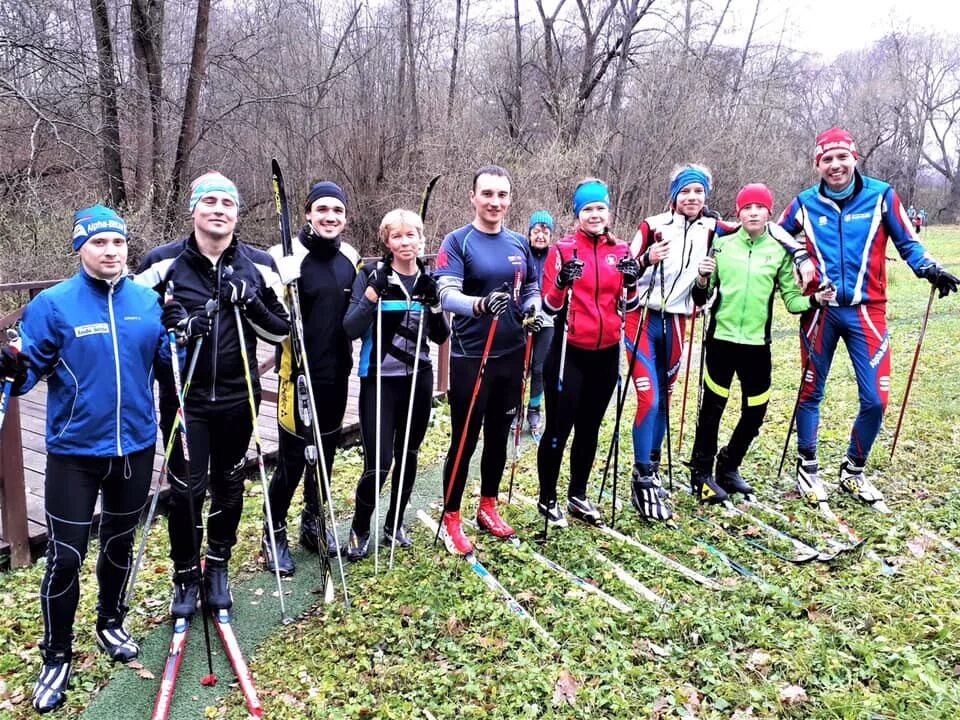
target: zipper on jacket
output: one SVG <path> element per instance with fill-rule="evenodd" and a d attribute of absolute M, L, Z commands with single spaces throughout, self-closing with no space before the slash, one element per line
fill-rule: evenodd
<path fill-rule="evenodd" d="M 603 337 L 603 314 L 600 305 L 600 278 L 598 250 L 599 239 L 594 242 L 593 250 L 594 254 L 595 280 L 595 306 L 599 324 L 597 340 L 595 349 L 600 350 Z"/>
<path fill-rule="evenodd" d="M 743 342 L 745 336 L 744 329 L 744 320 L 746 316 L 748 307 L 748 303 L 750 295 L 750 282 L 752 275 L 752 260 L 753 240 L 748 238 L 747 242 L 749 243 L 748 250 L 746 274 L 744 290 L 743 295 L 742 310 L 740 314 L 740 318 L 738 332 L 739 337 L 738 342 Z"/>
<path fill-rule="evenodd" d="M 119 351 L 117 339 L 117 330 L 113 305 L 114 285 L 108 283 L 108 310 L 111 328 L 111 337 L 113 348 L 114 358 L 116 389 L 116 418 L 115 422 L 116 428 L 117 456 L 119 457 L 124 455 L 122 448 L 121 433 L 121 379 L 119 359 Z"/>

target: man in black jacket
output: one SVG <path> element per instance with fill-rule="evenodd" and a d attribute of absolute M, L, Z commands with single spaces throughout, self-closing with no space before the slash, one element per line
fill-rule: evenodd
<path fill-rule="evenodd" d="M 208 515 L 206 563 L 203 578 L 208 606 L 214 610 L 232 607 L 227 568 L 242 510 L 245 455 L 253 429 L 245 372 L 252 377 L 255 404 L 259 407 L 260 389 L 256 355 L 256 337 L 277 345 L 289 334 L 289 318 L 279 296 L 281 286 L 276 266 L 269 254 L 239 241 L 235 233 L 240 199 L 235 185 L 223 175 L 211 172 L 198 177 L 191 185 L 190 210 L 195 228 L 189 236 L 154 249 L 143 258 L 136 281 L 155 288 L 164 298 L 163 327 L 175 329 L 187 352 L 185 371 L 184 406 L 190 462 L 189 490 L 194 494 L 192 519 L 190 515 L 187 478 L 179 445 L 170 460 L 171 491 L 168 525 L 174 573 L 174 595 L 170 612 L 176 617 L 191 617 L 197 605 L 201 569 L 195 550 L 200 547 L 203 533 L 201 510 L 208 484 L 212 498 Z M 165 442 L 173 428 L 178 402 L 173 387 L 160 386 L 161 425 Z M 249 367 L 243 368 L 235 306 L 240 308 Z"/>
<path fill-rule="evenodd" d="M 280 245 L 270 249 L 285 284 L 298 280 L 304 328 L 304 337 L 312 387 L 317 402 L 317 426 L 320 432 L 327 477 L 332 471 L 334 455 L 339 442 L 347 398 L 349 377 L 353 364 L 351 342 L 344 331 L 343 324 L 360 258 L 356 250 L 341 239 L 346 223 L 346 193 L 335 183 L 322 180 L 311 187 L 304 208 L 305 222 L 293 244 L 293 255 L 284 259 Z M 278 413 L 279 447 L 277 467 L 270 484 L 269 495 L 277 547 L 277 561 L 281 575 L 291 575 L 295 569 L 287 540 L 286 517 L 292 498 L 306 467 L 305 447 L 313 442 L 295 410 L 295 381 L 300 369 L 288 343 L 284 342 L 278 354 Z M 300 526 L 300 545 L 311 552 L 319 552 L 319 526 L 320 506 L 315 482 L 304 482 L 304 506 Z M 339 553 L 338 540 L 331 529 L 327 527 L 325 551 L 334 557 Z M 262 544 L 267 570 L 275 571 L 268 541 Z"/>

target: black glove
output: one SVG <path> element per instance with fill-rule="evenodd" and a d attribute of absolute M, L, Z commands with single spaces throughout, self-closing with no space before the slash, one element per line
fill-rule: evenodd
<path fill-rule="evenodd" d="M 944 298 L 952 292 L 957 292 L 960 279 L 948 272 L 941 265 L 934 263 L 922 269 L 922 276 L 928 280 L 939 292 L 939 297 Z"/>
<path fill-rule="evenodd" d="M 21 384 L 25 380 L 29 364 L 27 357 L 16 348 L 10 345 L 4 345 L 0 351 L 0 377 L 4 380 L 9 379 L 13 380 L 15 384 Z"/>
<path fill-rule="evenodd" d="M 257 289 L 254 285 L 241 278 L 238 278 L 227 281 L 223 287 L 223 291 L 227 300 L 234 305 L 238 305 L 242 308 L 252 301 L 257 297 Z"/>
<path fill-rule="evenodd" d="M 389 278 L 393 271 L 390 264 L 380 261 L 369 275 L 367 279 L 367 287 L 372 289 L 379 298 L 385 293 L 389 285 Z"/>
<path fill-rule="evenodd" d="M 440 304 L 440 299 L 438 286 L 435 278 L 431 275 L 425 272 L 421 272 L 413 288 L 412 295 L 418 298 L 422 304 L 431 308 L 437 308 Z"/>
<path fill-rule="evenodd" d="M 623 280 L 624 286 L 629 288 L 635 286 L 640 276 L 640 267 L 638 261 L 632 257 L 624 257 L 616 264 L 616 269 L 623 274 Z"/>
<path fill-rule="evenodd" d="M 491 292 L 479 301 L 479 314 L 489 314 L 498 317 L 506 311 L 509 306 L 511 298 L 510 293 L 502 289 L 498 289 Z"/>
<path fill-rule="evenodd" d="M 539 332 L 544 326 L 545 316 L 534 307 L 532 305 L 525 313 L 522 323 L 528 332 L 533 333 Z"/>
<path fill-rule="evenodd" d="M 705 206 L 702 211 L 702 216 L 708 218 L 718 220 L 722 219 L 720 213 Z"/>
<path fill-rule="evenodd" d="M 206 308 L 200 308 L 188 314 L 182 304 L 176 301 L 169 301 L 162 306 L 162 322 L 165 329 L 175 331 L 179 342 L 183 343 L 192 338 L 208 335 L 212 328 L 212 320 Z"/>
<path fill-rule="evenodd" d="M 558 288 L 567 288 L 572 286 L 573 282 L 582 276 L 584 268 L 584 262 L 576 258 L 574 258 L 563 263 L 556 277 L 555 283 Z"/>

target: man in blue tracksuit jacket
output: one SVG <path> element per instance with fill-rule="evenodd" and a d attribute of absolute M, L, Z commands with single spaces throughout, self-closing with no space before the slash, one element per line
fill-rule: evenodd
<path fill-rule="evenodd" d="M 140 649 L 122 625 L 127 609 L 123 604 L 136 526 L 150 489 L 157 430 L 152 389 L 155 373 L 169 375 L 170 364 L 157 294 L 126 278 L 127 238 L 126 224 L 113 210 L 97 205 L 76 212 L 73 243 L 81 259 L 81 270 L 71 278 L 41 293 L 25 309 L 21 328 L 22 352 L 6 346 L 0 356 L 0 375 L 11 380 L 13 393 L 21 396 L 45 378 L 47 386 L 46 468 L 44 506 L 47 530 L 46 568 L 39 594 L 44 622 L 44 637 L 40 644 L 44 663 L 33 692 L 33 706 L 39 712 L 49 712 L 63 704 L 71 669 L 73 625 L 80 596 L 79 571 L 87 550 L 97 495 L 102 497 L 97 567 L 98 593 L 96 636 L 99 646 L 115 661 L 130 662 Z"/>
<path fill-rule="evenodd" d="M 836 287 L 836 297 L 825 309 L 806 312 L 801 319 L 801 353 L 804 372 L 796 418 L 798 441 L 797 487 L 810 504 L 826 503 L 827 495 L 820 478 L 816 453 L 819 410 L 829 369 L 839 340 L 843 339 L 855 370 L 860 400 L 859 412 L 853 426 L 846 455 L 840 467 L 840 485 L 846 492 L 882 512 L 888 511 L 881 492 L 864 476 L 864 465 L 878 433 L 889 398 L 890 351 L 886 322 L 886 245 L 889 238 L 916 276 L 927 279 L 943 297 L 957 290 L 959 280 L 930 257 L 912 233 L 908 214 L 891 185 L 859 173 L 856 167 L 858 153 L 852 136 L 841 128 L 832 128 L 818 136 L 815 155 L 821 182 L 797 195 L 786 207 L 778 223 L 790 233 L 803 240 L 790 250 L 809 253 L 818 271 L 821 285 L 830 281 Z"/>

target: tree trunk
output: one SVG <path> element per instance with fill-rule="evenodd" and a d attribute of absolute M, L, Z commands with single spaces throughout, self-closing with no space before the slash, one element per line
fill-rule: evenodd
<path fill-rule="evenodd" d="M 161 212 L 164 199 L 162 191 L 162 165 L 163 155 L 162 132 L 162 38 L 164 9 L 163 0 L 131 0 L 131 30 L 138 77 L 146 93 L 149 109 L 150 135 L 142 132 L 137 134 L 143 144 L 142 149 L 147 155 L 138 157 L 137 170 L 137 192 L 142 193 L 149 182 L 151 212 L 157 214 Z M 145 173 L 143 166 L 146 161 Z"/>
<path fill-rule="evenodd" d="M 413 8 L 413 0 L 405 0 L 405 49 L 407 61 L 407 66 L 409 95 L 407 99 L 410 104 L 413 127 L 413 136 L 414 152 L 419 148 L 421 133 L 421 120 L 418 97 L 414 35 Z"/>
<path fill-rule="evenodd" d="M 122 165 L 117 96 L 117 83 L 114 68 L 114 57 L 108 11 L 106 0 L 90 0 L 97 53 L 97 64 L 102 126 L 100 131 L 102 159 L 102 176 L 104 192 L 110 203 L 117 209 L 126 206 L 126 197 Z"/>
<path fill-rule="evenodd" d="M 454 40 L 453 38 L 450 76 L 447 100 L 446 119 L 448 123 L 452 120 L 453 109 L 455 101 L 459 55 L 460 47 L 460 35 L 462 8 L 463 0 L 456 0 L 455 25 Z"/>
<path fill-rule="evenodd" d="M 173 234 L 175 221 L 178 212 L 180 195 L 184 182 L 184 177 L 196 134 L 201 86 L 205 72 L 205 63 L 210 10 L 210 0 L 198 0 L 192 56 L 185 96 L 182 120 L 171 177 L 169 194 L 166 199 L 166 208 L 163 237 L 168 238 Z"/>

